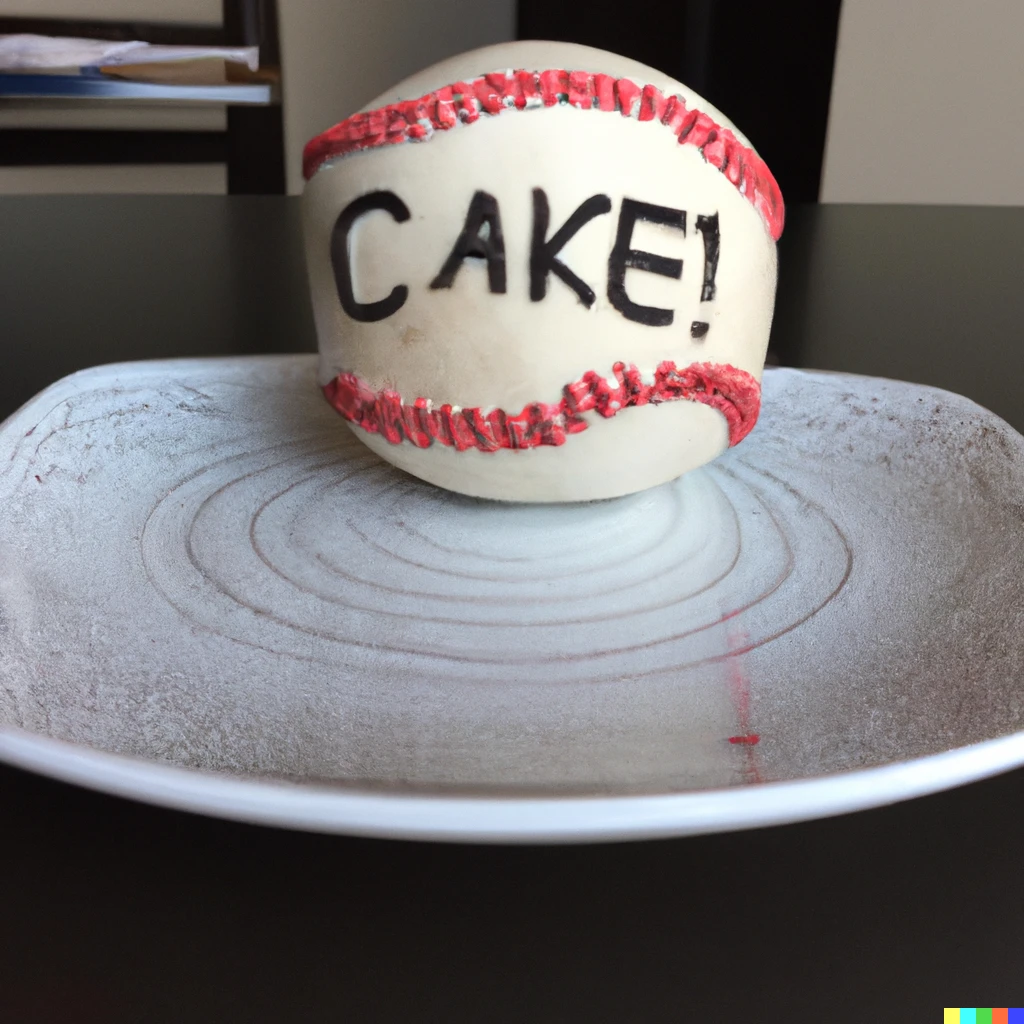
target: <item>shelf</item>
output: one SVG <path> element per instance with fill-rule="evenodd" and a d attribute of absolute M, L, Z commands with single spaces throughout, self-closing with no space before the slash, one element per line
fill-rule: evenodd
<path fill-rule="evenodd" d="M 171 85 L 133 81 L 100 76 L 0 73 L 0 98 L 34 99 L 103 100 L 193 103 L 212 103 L 236 105 L 268 106 L 276 102 L 274 86 L 264 83 L 216 85 Z"/>

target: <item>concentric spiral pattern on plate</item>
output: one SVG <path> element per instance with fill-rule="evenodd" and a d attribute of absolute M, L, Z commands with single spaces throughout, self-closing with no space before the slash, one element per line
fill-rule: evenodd
<path fill-rule="evenodd" d="M 463 498 L 418 481 L 381 462 L 345 433 L 325 441 L 299 441 L 214 462 L 175 486 L 150 513 L 140 543 L 152 584 L 193 624 L 247 645 L 375 675 L 415 672 L 422 677 L 526 682 L 608 680 L 684 670 L 762 645 L 807 620 L 836 596 L 851 571 L 851 550 L 835 522 L 792 487 L 732 453 L 709 468 L 637 496 L 581 505 L 549 506 L 510 505 Z M 742 613 L 742 631 L 725 627 Z"/>

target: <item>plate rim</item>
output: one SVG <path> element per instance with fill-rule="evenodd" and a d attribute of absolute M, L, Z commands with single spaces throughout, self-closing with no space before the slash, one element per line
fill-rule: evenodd
<path fill-rule="evenodd" d="M 116 754 L 2 725 L 0 729 L 0 762 L 85 788 L 162 807 L 257 825 L 370 838 L 492 844 L 571 844 L 681 837 L 796 823 L 885 806 L 980 780 L 1024 765 L 1024 731 L 909 760 L 802 779 L 675 793 L 609 796 L 463 796 L 337 790 L 324 786 L 213 773 Z"/>

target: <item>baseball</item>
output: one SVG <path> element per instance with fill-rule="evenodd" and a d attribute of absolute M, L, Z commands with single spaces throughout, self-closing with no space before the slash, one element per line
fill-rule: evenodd
<path fill-rule="evenodd" d="M 304 234 L 320 356 L 319 381 L 328 400 L 367 446 L 400 469 L 445 488 L 477 497 L 532 502 L 592 500 L 631 493 L 677 478 L 743 440 L 756 423 L 777 278 L 776 242 L 783 228 L 783 199 L 769 170 L 737 128 L 698 95 L 656 70 L 605 51 L 558 42 L 519 42 L 474 50 L 419 72 L 307 144 L 305 151 Z"/>

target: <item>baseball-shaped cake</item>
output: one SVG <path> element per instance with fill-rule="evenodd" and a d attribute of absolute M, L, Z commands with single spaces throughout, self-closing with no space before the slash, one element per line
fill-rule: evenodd
<path fill-rule="evenodd" d="M 305 151 L 304 232 L 320 355 L 320 382 L 329 401 L 370 449 L 411 474 L 455 491 L 487 498 L 540 502 L 595 499 L 627 494 L 664 482 L 711 460 L 746 436 L 756 422 L 776 285 L 776 242 L 783 225 L 783 203 L 775 180 L 743 135 L 704 99 L 652 68 L 601 50 L 560 43 L 518 42 L 471 51 L 423 70 L 307 144 Z"/>

